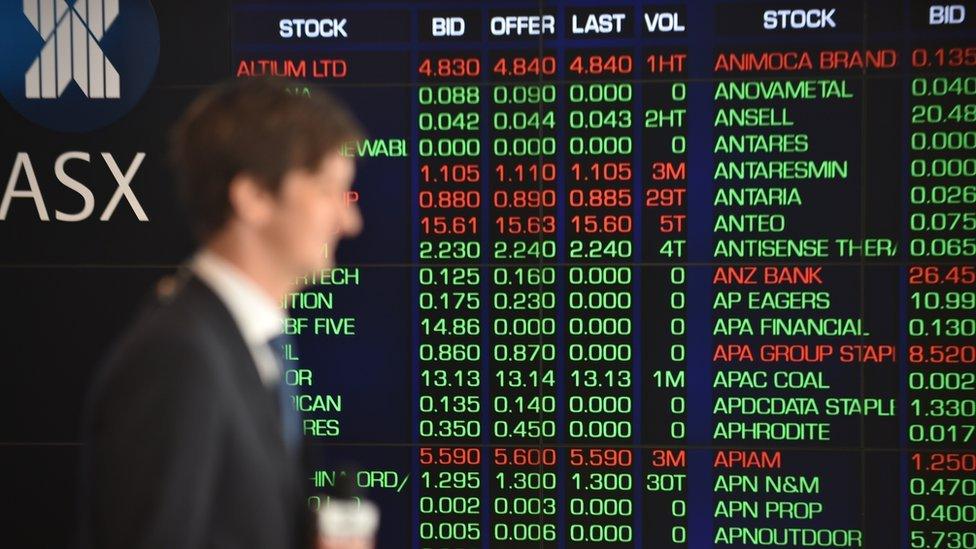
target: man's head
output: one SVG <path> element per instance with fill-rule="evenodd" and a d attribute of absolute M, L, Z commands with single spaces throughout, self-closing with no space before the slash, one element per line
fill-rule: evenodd
<path fill-rule="evenodd" d="M 275 264 L 283 273 L 300 274 L 331 266 L 336 244 L 340 238 L 357 234 L 362 226 L 358 208 L 346 200 L 354 175 L 354 162 L 339 153 L 343 142 L 360 138 L 361 128 L 349 112 L 324 92 L 313 90 L 310 96 L 293 95 L 285 90 L 301 85 L 285 80 L 253 79 L 234 81 L 214 87 L 198 97 L 177 123 L 172 136 L 172 155 L 180 180 L 182 194 L 197 235 L 205 243 L 226 239 L 249 247 L 249 252 Z"/>

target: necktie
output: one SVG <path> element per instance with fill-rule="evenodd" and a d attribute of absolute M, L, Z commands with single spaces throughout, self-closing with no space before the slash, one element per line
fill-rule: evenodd
<path fill-rule="evenodd" d="M 286 448 L 293 453 L 297 450 L 301 440 L 301 432 L 300 417 L 293 403 L 293 399 L 298 393 L 296 388 L 286 382 L 284 353 L 287 345 L 291 346 L 292 351 L 289 355 L 296 356 L 294 339 L 287 335 L 281 334 L 270 339 L 268 344 L 277 363 L 281 375 L 274 389 L 278 406 L 278 413 L 281 424 L 281 429 Z"/>

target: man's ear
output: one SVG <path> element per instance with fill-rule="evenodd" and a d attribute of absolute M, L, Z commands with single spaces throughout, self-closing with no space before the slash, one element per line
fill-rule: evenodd
<path fill-rule="evenodd" d="M 257 181 L 254 177 L 247 174 L 240 173 L 229 183 L 228 196 L 233 218 L 248 225 L 262 225 L 272 216 L 274 202 L 270 192 Z"/>

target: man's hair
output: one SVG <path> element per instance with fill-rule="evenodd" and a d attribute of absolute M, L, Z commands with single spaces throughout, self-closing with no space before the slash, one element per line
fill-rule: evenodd
<path fill-rule="evenodd" d="M 175 125 L 171 138 L 171 157 L 177 172 L 182 197 L 198 237 L 204 240 L 221 228 L 230 217 L 229 185 L 236 176 L 245 174 L 277 196 L 284 175 L 294 169 L 317 170 L 326 155 L 339 149 L 344 142 L 361 138 L 363 133 L 357 121 L 346 108 L 326 92 L 309 87 L 309 94 L 296 95 L 285 89 L 306 89 L 305 84 L 285 79 L 256 78 L 230 81 L 210 88 L 193 102 Z"/>

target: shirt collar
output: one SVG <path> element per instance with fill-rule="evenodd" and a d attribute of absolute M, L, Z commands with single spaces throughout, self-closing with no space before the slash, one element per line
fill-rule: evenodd
<path fill-rule="evenodd" d="M 194 255 L 190 262 L 190 269 L 210 287 L 224 303 L 241 332 L 246 343 L 250 346 L 265 345 L 272 338 L 282 333 L 285 315 L 280 306 L 271 298 L 247 275 L 235 266 L 212 251 L 203 248 Z"/>

